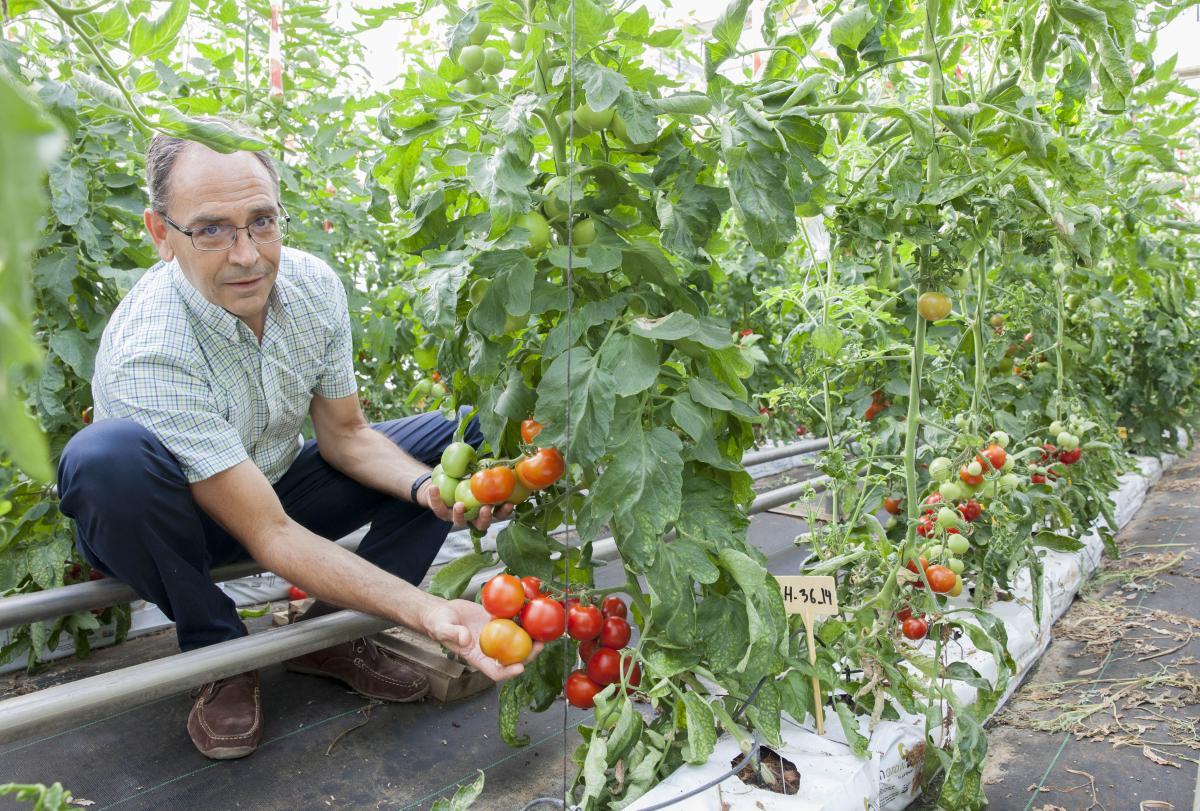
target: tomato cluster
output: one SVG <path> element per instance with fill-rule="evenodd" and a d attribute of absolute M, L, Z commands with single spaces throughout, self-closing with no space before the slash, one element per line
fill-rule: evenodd
<path fill-rule="evenodd" d="M 571 601 L 568 611 L 568 634 L 579 642 L 579 659 L 583 666 L 570 674 L 564 687 L 564 694 L 571 705 L 585 709 L 594 706 L 594 696 L 607 685 L 623 681 L 631 687 L 640 685 L 641 674 L 639 665 L 621 650 L 630 642 L 632 629 L 627 620 L 627 606 L 619 597 L 609 595 L 599 607 Z"/>
<path fill-rule="evenodd" d="M 594 696 L 607 685 L 623 681 L 631 687 L 639 686 L 641 675 L 639 666 L 628 654 L 621 652 L 631 639 L 632 630 L 627 619 L 628 609 L 624 601 L 615 596 L 606 597 L 599 607 L 573 598 L 562 601 L 543 591 L 539 578 L 528 576 L 520 579 L 510 574 L 500 574 L 488 581 L 481 591 L 482 604 L 492 618 L 480 634 L 480 649 L 486 655 L 506 665 L 519 663 L 529 656 L 534 641 L 551 642 L 566 634 L 579 642 L 579 655 L 583 666 L 570 674 L 564 686 L 564 693 L 569 703 L 579 708 L 590 708 L 594 703 Z"/>
<path fill-rule="evenodd" d="M 433 371 L 429 377 L 421 379 L 416 383 L 406 399 L 406 402 L 419 408 L 436 407 L 444 400 L 448 392 L 439 372 Z"/>
<path fill-rule="evenodd" d="M 439 491 L 442 501 L 448 505 L 464 503 L 468 521 L 476 518 L 482 505 L 519 504 L 529 499 L 532 494 L 552 485 L 560 479 L 565 471 L 565 461 L 556 448 L 532 448 L 512 465 L 498 460 L 478 461 L 474 448 L 463 442 L 454 442 L 444 450 L 440 463 L 433 469 L 431 483 Z M 532 420 L 524 420 L 521 429 L 527 445 L 541 431 L 541 425 Z"/>

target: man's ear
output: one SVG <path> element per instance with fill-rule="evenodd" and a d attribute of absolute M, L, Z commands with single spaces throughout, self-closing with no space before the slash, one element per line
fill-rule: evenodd
<path fill-rule="evenodd" d="M 168 226 L 161 215 L 151 209 L 147 208 L 144 212 L 144 220 L 147 230 L 157 249 L 160 257 L 164 262 L 168 262 L 175 258 L 174 251 L 168 240 Z"/>

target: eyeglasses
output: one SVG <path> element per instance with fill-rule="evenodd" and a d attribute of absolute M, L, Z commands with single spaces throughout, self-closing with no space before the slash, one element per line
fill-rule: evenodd
<path fill-rule="evenodd" d="M 160 215 L 168 225 L 189 237 L 194 247 L 200 251 L 223 251 L 235 246 L 238 231 L 245 230 L 252 241 L 261 246 L 281 241 L 287 233 L 290 216 L 283 212 L 280 216 L 272 215 L 261 215 L 247 226 L 239 227 L 228 224 L 211 224 L 193 228 L 183 228 L 164 214 Z"/>

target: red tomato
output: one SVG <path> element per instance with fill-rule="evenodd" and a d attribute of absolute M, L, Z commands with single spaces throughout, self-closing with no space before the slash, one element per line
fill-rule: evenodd
<path fill-rule="evenodd" d="M 521 624 L 533 639 L 544 642 L 548 642 L 557 639 L 563 635 L 566 623 L 566 613 L 561 603 L 548 597 L 538 597 L 527 604 L 521 615 Z"/>
<path fill-rule="evenodd" d="M 887 497 L 884 501 L 884 508 L 889 514 L 896 515 L 900 515 L 902 511 L 901 508 L 901 499 L 892 497 Z"/>
<path fill-rule="evenodd" d="M 1046 484 L 1046 477 L 1041 474 L 1033 474 L 1031 477 L 1031 482 L 1035 484 Z"/>
<path fill-rule="evenodd" d="M 443 376 L 436 370 L 431 373 L 430 377 L 433 382 L 440 382 Z"/>
<path fill-rule="evenodd" d="M 620 654 L 614 650 L 602 647 L 595 651 L 589 659 L 586 668 L 587 676 L 601 685 L 607 685 L 619 680 L 620 676 Z"/>
<path fill-rule="evenodd" d="M 752 329 L 748 328 L 743 328 L 740 333 L 741 337 L 747 337 L 754 334 Z"/>
<path fill-rule="evenodd" d="M 534 576 L 521 577 L 521 583 L 527 599 L 531 600 L 541 596 L 541 582 L 539 578 Z"/>
<path fill-rule="evenodd" d="M 533 419 L 526 419 L 521 422 L 520 430 L 523 441 L 527 444 L 531 444 L 536 436 L 542 431 L 543 427 L 541 423 Z"/>
<path fill-rule="evenodd" d="M 603 600 L 602 605 L 602 612 L 605 617 L 619 617 L 623 619 L 627 618 L 628 612 L 627 605 L 623 600 L 615 595 L 610 595 Z"/>
<path fill-rule="evenodd" d="M 925 574 L 931 589 L 937 593 L 945 593 L 954 588 L 956 581 L 956 577 L 953 571 L 944 566 L 938 565 L 934 565 L 925 570 Z"/>
<path fill-rule="evenodd" d="M 298 601 L 307 599 L 308 595 L 305 591 L 293 585 L 289 588 L 288 597 L 290 601 Z"/>
<path fill-rule="evenodd" d="M 562 476 L 565 470 L 565 463 L 559 451 L 554 448 L 543 448 L 538 450 L 536 454 L 525 458 L 516 465 L 516 476 L 521 483 L 531 490 L 540 490 L 553 484 Z"/>
<path fill-rule="evenodd" d="M 917 528 L 917 534 L 922 537 L 929 537 L 935 533 L 936 529 L 936 525 L 931 512 L 919 518 Z"/>
<path fill-rule="evenodd" d="M 918 573 L 917 562 L 911 560 L 905 565 L 909 570 L 915 574 Z M 929 563 L 925 556 L 920 556 L 919 560 L 919 564 L 922 570 L 928 568 Z"/>
<path fill-rule="evenodd" d="M 904 622 L 913 616 L 912 608 L 909 606 L 905 606 L 896 612 L 896 617 L 900 622 Z"/>
<path fill-rule="evenodd" d="M 584 670 L 575 670 L 568 677 L 564 686 L 564 694 L 571 705 L 580 708 L 587 709 L 593 707 L 595 695 L 602 690 L 603 686 L 590 679 Z"/>
<path fill-rule="evenodd" d="M 982 512 L 982 506 L 972 498 L 957 506 L 958 511 L 965 521 L 972 522 L 978 520 Z"/>
<path fill-rule="evenodd" d="M 1042 445 L 1043 452 L 1040 458 L 1041 463 L 1047 463 L 1051 458 L 1057 454 L 1057 449 L 1054 444 L 1047 442 Z"/>
<path fill-rule="evenodd" d="M 872 421 L 878 414 L 884 410 L 885 406 L 879 402 L 873 402 L 864 413 L 864 418 L 868 421 Z"/>
<path fill-rule="evenodd" d="M 1066 465 L 1072 465 L 1076 463 L 1080 460 L 1082 453 L 1082 448 L 1076 448 L 1071 450 L 1061 452 L 1059 459 Z"/>
<path fill-rule="evenodd" d="M 485 584 L 482 589 L 482 603 L 484 607 L 493 617 L 506 618 L 511 618 L 520 612 L 525 603 L 525 590 L 521 581 L 512 574 L 501 574 L 494 577 Z"/>
<path fill-rule="evenodd" d="M 570 606 L 567 612 L 567 634 L 578 641 L 593 640 L 600 634 L 605 622 L 600 610 L 597 606 L 576 604 Z"/>
<path fill-rule="evenodd" d="M 902 622 L 902 632 L 905 637 L 911 640 L 922 640 L 927 634 L 928 630 L 928 626 L 925 620 L 914 617 L 910 617 Z"/>
<path fill-rule="evenodd" d="M 1007 459 L 1007 455 L 1005 450 L 997 444 L 991 444 L 975 457 L 986 472 L 990 468 L 996 470 L 1002 469 Z"/>
<path fill-rule="evenodd" d="M 599 647 L 597 641 L 593 640 L 585 640 L 580 642 L 578 648 L 578 653 L 580 661 L 586 666 L 589 660 Z"/>
<path fill-rule="evenodd" d="M 971 474 L 965 466 L 960 468 L 959 477 L 963 482 L 973 487 L 976 487 L 982 485 L 984 481 L 984 477 L 982 473 L 976 476 Z"/>
<path fill-rule="evenodd" d="M 599 638 L 601 646 L 616 649 L 622 648 L 629 643 L 631 635 L 631 628 L 628 622 L 623 618 L 610 616 L 604 619 Z"/>
<path fill-rule="evenodd" d="M 486 655 L 506 666 L 524 661 L 532 651 L 533 643 L 528 633 L 510 619 L 494 618 L 480 632 L 479 640 L 480 650 Z"/>
<path fill-rule="evenodd" d="M 497 466 L 476 471 L 470 478 L 470 488 L 473 495 L 483 504 L 501 504 L 511 495 L 517 479 L 512 469 L 504 466 Z"/>
<path fill-rule="evenodd" d="M 923 503 L 925 506 L 935 505 L 943 501 L 943 497 L 940 492 L 935 491 L 926 498 Z M 934 510 L 928 510 L 925 512 L 934 512 Z"/>

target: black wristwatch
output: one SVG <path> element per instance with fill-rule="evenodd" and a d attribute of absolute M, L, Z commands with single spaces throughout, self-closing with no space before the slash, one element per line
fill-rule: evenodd
<path fill-rule="evenodd" d="M 417 494 L 421 485 L 430 480 L 433 474 L 427 472 L 418 477 L 412 484 L 410 492 L 410 500 L 415 504 L 417 504 Z"/>

